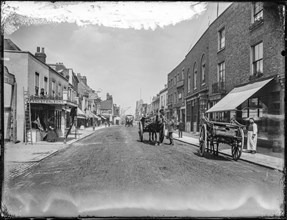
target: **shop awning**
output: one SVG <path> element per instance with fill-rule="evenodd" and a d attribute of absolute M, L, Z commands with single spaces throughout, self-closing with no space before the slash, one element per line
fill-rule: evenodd
<path fill-rule="evenodd" d="M 85 119 L 86 117 L 84 112 L 79 108 L 77 108 L 77 118 L 81 118 Z"/>
<path fill-rule="evenodd" d="M 86 114 L 87 119 L 88 118 L 92 118 L 101 119 L 101 118 L 94 114 L 95 113 L 89 112 L 87 113 Z"/>
<path fill-rule="evenodd" d="M 101 115 L 98 115 L 104 120 L 106 120 L 106 117 L 105 117 Z"/>
<path fill-rule="evenodd" d="M 208 113 L 214 112 L 231 111 L 236 110 L 237 107 L 253 95 L 262 88 L 274 78 L 272 78 L 266 80 L 252 83 L 239 87 L 234 88 L 234 89 L 230 92 L 217 103 L 208 110 L 205 112 Z"/>

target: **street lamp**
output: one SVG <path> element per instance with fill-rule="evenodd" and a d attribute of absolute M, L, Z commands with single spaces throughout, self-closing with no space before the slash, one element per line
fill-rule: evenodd
<path fill-rule="evenodd" d="M 64 144 L 66 144 L 66 134 L 67 130 L 66 132 L 67 128 L 66 130 L 67 119 L 67 115 L 66 117 L 67 111 L 67 104 L 65 104 L 64 120 Z"/>

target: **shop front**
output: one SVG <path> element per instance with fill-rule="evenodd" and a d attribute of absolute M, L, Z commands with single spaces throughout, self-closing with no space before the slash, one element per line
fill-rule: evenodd
<path fill-rule="evenodd" d="M 197 97 L 193 97 L 186 100 L 186 112 L 187 116 L 186 125 L 186 131 L 189 132 L 194 132 L 194 133 L 198 132 L 199 122 L 199 98 Z"/>
<path fill-rule="evenodd" d="M 43 97 L 39 97 L 31 96 L 30 98 L 31 110 L 32 138 L 32 142 L 45 141 L 48 137 L 49 130 L 54 132 L 54 139 L 58 139 L 60 137 L 64 137 L 67 131 L 67 128 L 70 128 L 71 124 L 73 121 L 71 113 L 71 109 L 76 108 L 76 104 L 74 103 L 61 100 L 56 100 Z"/>
<path fill-rule="evenodd" d="M 222 99 L 207 111 L 207 113 L 213 114 L 213 119 L 215 118 L 221 120 L 230 121 L 231 117 L 235 116 L 237 121 L 242 124 L 247 125 L 249 118 L 253 118 L 258 127 L 258 145 L 277 151 L 284 149 L 284 101 L 282 104 L 282 91 L 284 87 L 273 77 L 262 79 L 262 80 L 241 85 L 236 87 Z"/>

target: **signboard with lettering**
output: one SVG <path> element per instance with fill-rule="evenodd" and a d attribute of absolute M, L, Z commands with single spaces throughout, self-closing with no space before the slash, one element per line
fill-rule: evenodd
<path fill-rule="evenodd" d="M 45 99 L 31 99 L 30 102 L 32 103 L 36 103 L 51 104 L 64 104 L 66 103 L 62 100 Z"/>

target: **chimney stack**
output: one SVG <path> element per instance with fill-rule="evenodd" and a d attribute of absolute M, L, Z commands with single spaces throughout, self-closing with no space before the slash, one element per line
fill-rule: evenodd
<path fill-rule="evenodd" d="M 44 54 L 44 49 L 42 46 L 42 52 L 40 52 L 40 47 L 37 47 L 37 52 L 35 53 L 35 57 L 39 60 L 45 63 L 46 63 L 46 57 L 47 57 L 45 53 Z"/>

